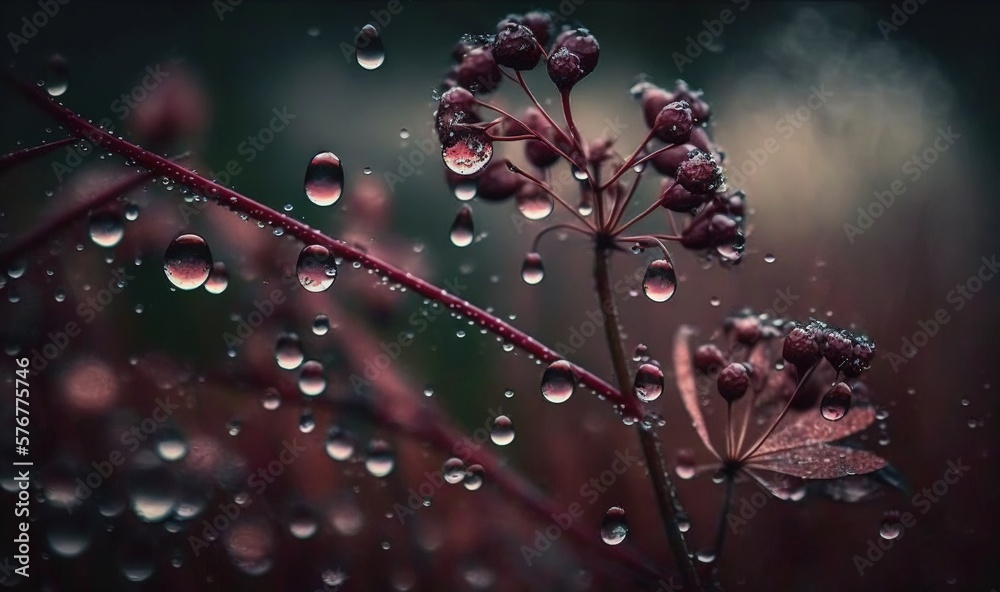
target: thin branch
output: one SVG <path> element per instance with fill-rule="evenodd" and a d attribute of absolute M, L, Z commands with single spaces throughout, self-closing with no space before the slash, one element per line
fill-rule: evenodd
<path fill-rule="evenodd" d="M 72 144 L 79 140 L 76 138 L 67 138 L 19 150 L 0 156 L 0 173 L 28 161 L 45 155 L 61 147 Z"/>

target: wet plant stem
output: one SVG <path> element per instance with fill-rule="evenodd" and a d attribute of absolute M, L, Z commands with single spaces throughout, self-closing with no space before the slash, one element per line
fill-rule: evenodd
<path fill-rule="evenodd" d="M 671 549 L 681 573 L 684 588 L 690 590 L 701 590 L 699 578 L 677 519 L 680 511 L 675 489 L 669 475 L 659 438 L 653 429 L 644 427 L 642 417 L 636 417 L 636 424 L 641 445 L 661 515 L 664 527 Z M 633 389 L 630 383 L 630 372 L 620 328 L 620 316 L 612 291 L 609 267 L 610 250 L 599 242 L 595 249 L 595 277 L 600 306 L 604 320 L 605 333 L 620 391 L 624 396 L 629 397 Z"/>

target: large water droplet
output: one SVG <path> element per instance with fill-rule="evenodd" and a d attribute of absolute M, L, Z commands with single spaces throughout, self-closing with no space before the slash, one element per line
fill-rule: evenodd
<path fill-rule="evenodd" d="M 124 235 L 124 226 L 122 220 L 117 213 L 109 211 L 102 211 L 92 214 L 89 221 L 89 234 L 91 239 L 96 245 L 109 248 L 117 245 L 122 239 Z"/>
<path fill-rule="evenodd" d="M 452 136 L 446 139 L 442 146 L 442 157 L 445 164 L 451 171 L 459 175 L 472 175 L 483 169 L 490 161 L 493 155 L 493 146 L 486 133 L 478 130 L 458 130 Z"/>
<path fill-rule="evenodd" d="M 902 532 L 903 528 L 900 519 L 899 512 L 890 510 L 890 511 L 885 512 L 879 531 L 881 538 L 888 540 L 896 539 Z"/>
<path fill-rule="evenodd" d="M 472 464 L 466 471 L 463 481 L 463 486 L 470 491 L 476 491 L 482 486 L 484 478 L 484 470 L 482 466 L 478 464 Z"/>
<path fill-rule="evenodd" d="M 469 245 L 473 242 L 474 234 L 474 229 L 471 209 L 468 205 L 464 205 L 458 212 L 452 225 L 450 232 L 450 240 L 456 246 L 461 247 L 465 247 Z"/>
<path fill-rule="evenodd" d="M 670 299 L 675 293 L 677 282 L 673 264 L 664 258 L 652 261 L 647 269 L 642 283 L 643 291 L 649 299 L 655 302 L 664 302 Z"/>
<path fill-rule="evenodd" d="M 213 262 L 210 250 L 206 242 L 200 236 L 192 234 L 186 234 L 175 238 L 168 247 L 164 256 L 164 271 L 169 281 L 178 288 L 185 290 L 194 290 L 206 282 L 210 274 Z"/>
<path fill-rule="evenodd" d="M 394 469 L 395 457 L 392 449 L 387 441 L 379 439 L 375 439 L 370 442 L 368 448 L 365 463 L 366 470 L 374 477 L 385 477 Z"/>
<path fill-rule="evenodd" d="M 48 94 L 54 97 L 63 95 L 68 90 L 69 72 L 68 61 L 62 56 L 57 54 L 50 57 L 47 64 L 48 72 L 45 84 Z"/>
<path fill-rule="evenodd" d="M 311 245 L 304 248 L 301 252 L 297 262 L 296 271 L 300 284 L 309 292 L 321 292 L 329 288 L 335 281 L 338 269 L 333 257 L 329 250 L 325 247 L 320 245 Z"/>
<path fill-rule="evenodd" d="M 298 381 L 298 386 L 303 395 L 310 396 L 317 396 L 325 390 L 327 383 L 324 373 L 324 367 L 319 361 L 311 360 L 302 364 L 300 374 Z"/>
<path fill-rule="evenodd" d="M 166 467 L 154 456 L 147 452 L 151 456 L 136 462 L 143 467 L 133 471 L 129 477 L 129 497 L 130 507 L 137 517 L 146 522 L 159 522 L 165 520 L 173 511 L 176 504 L 175 485 L 175 480 L 171 471 Z"/>
<path fill-rule="evenodd" d="M 850 386 L 843 382 L 839 382 L 832 387 L 824 396 L 821 402 L 821 413 L 824 418 L 830 421 L 837 421 L 843 418 L 848 412 L 850 408 L 852 395 L 852 390 Z"/>
<path fill-rule="evenodd" d="M 533 285 L 540 283 L 544 277 L 544 268 L 541 256 L 536 252 L 529 252 L 526 255 L 522 265 L 521 276 L 524 282 L 528 284 Z"/>
<path fill-rule="evenodd" d="M 600 531 L 603 542 L 609 545 L 617 545 L 624 541 L 628 533 L 628 526 L 623 508 L 616 506 L 612 506 L 607 512 L 601 523 Z"/>
<path fill-rule="evenodd" d="M 662 393 L 664 386 L 664 376 L 662 370 L 654 364 L 644 363 L 637 370 L 634 381 L 634 390 L 637 397 L 644 402 L 650 402 L 656 400 Z"/>
<path fill-rule="evenodd" d="M 554 200 L 549 194 L 539 190 L 519 191 L 516 197 L 517 208 L 523 216 L 530 220 L 540 220 L 545 218 L 551 214 L 554 208 Z"/>
<path fill-rule="evenodd" d="M 451 484 L 456 484 L 462 481 L 466 474 L 466 468 L 464 463 L 460 458 L 454 457 L 449 459 L 444 463 L 442 471 L 445 481 Z"/>
<path fill-rule="evenodd" d="M 492 440 L 496 445 L 505 446 L 509 444 L 514 440 L 515 434 L 513 423 L 507 415 L 499 415 L 494 420 L 490 435 Z"/>
<path fill-rule="evenodd" d="M 557 360 L 548 366 L 543 374 L 541 386 L 541 390 L 544 397 L 549 401 L 555 403 L 561 403 L 566 401 L 574 392 L 576 379 L 571 364 L 564 360 Z"/>
<path fill-rule="evenodd" d="M 224 262 L 219 261 L 214 263 L 208 279 L 205 284 L 205 290 L 212 294 L 220 294 L 225 291 L 228 286 L 229 280 L 229 276 L 228 271 Z"/>
<path fill-rule="evenodd" d="M 289 531 L 293 537 L 302 540 L 311 538 L 318 531 L 318 523 L 314 512 L 311 507 L 305 504 L 297 504 L 290 510 L 288 519 Z"/>
<path fill-rule="evenodd" d="M 354 452 L 354 443 L 353 439 L 348 432 L 338 427 L 330 427 L 325 444 L 325 451 L 333 460 L 340 461 L 346 461 L 351 458 Z"/>
<path fill-rule="evenodd" d="M 380 34 L 376 28 L 371 24 L 366 24 L 360 31 L 356 39 L 356 55 L 358 64 L 363 68 L 367 70 L 373 70 L 381 66 L 385 58 L 385 52 L 383 42 Z"/>
<path fill-rule="evenodd" d="M 312 324 L 312 330 L 315 335 L 320 336 L 327 334 L 330 328 L 330 321 L 326 314 L 318 314 L 315 318 Z"/>
<path fill-rule="evenodd" d="M 304 360 L 304 356 L 299 337 L 294 333 L 282 333 L 278 337 L 275 348 L 275 358 L 278 366 L 283 369 L 292 370 L 299 367 Z"/>
<path fill-rule="evenodd" d="M 188 453 L 188 444 L 183 434 L 175 428 L 169 427 L 160 427 L 157 431 L 156 453 L 162 459 L 166 461 L 176 461 L 181 459 Z"/>
<path fill-rule="evenodd" d="M 333 204 L 341 197 L 344 186 L 344 170 L 340 159 L 331 152 L 321 152 L 312 158 L 306 170 L 304 184 L 306 196 L 315 204 L 321 206 L 328 206 Z"/>
<path fill-rule="evenodd" d="M 693 478 L 696 473 L 695 461 L 693 452 L 689 449 L 682 449 L 677 451 L 677 459 L 675 469 L 675 471 L 679 478 L 687 480 Z"/>

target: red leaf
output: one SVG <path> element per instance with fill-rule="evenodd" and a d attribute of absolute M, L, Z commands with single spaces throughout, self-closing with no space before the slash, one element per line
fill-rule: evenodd
<path fill-rule="evenodd" d="M 883 468 L 888 464 L 886 460 L 868 451 L 823 444 L 818 444 L 813 446 L 772 453 L 761 458 L 756 455 L 748 462 L 748 466 L 806 479 L 834 479 L 852 475 L 867 474 Z"/>
<path fill-rule="evenodd" d="M 684 405 L 691 419 L 693 426 L 702 442 L 711 453 L 719 459 L 719 455 L 711 444 L 699 401 L 696 387 L 694 370 L 690 350 L 689 337 L 695 332 L 690 326 L 681 326 L 675 338 L 673 359 L 677 385 Z"/>
<path fill-rule="evenodd" d="M 777 428 L 751 457 L 753 459 L 771 453 L 839 440 L 865 429 L 875 421 L 875 409 L 869 406 L 853 407 L 840 421 L 830 421 L 823 418 L 818 408 L 813 408 L 803 412 L 789 412 L 781 421 Z"/>

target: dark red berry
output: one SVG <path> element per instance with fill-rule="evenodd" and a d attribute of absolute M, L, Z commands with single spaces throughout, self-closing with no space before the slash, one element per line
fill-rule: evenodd
<path fill-rule="evenodd" d="M 580 64 L 580 57 L 565 48 L 561 48 L 550 54 L 547 63 L 547 69 L 549 77 L 560 91 L 567 92 L 573 88 L 576 84 L 586 76 Z"/>
<path fill-rule="evenodd" d="M 527 27 L 513 23 L 508 23 L 497 35 L 492 46 L 493 57 L 498 64 L 516 70 L 531 70 L 537 65 L 542 55 L 542 49 L 536 40 L 532 31 Z"/>
<path fill-rule="evenodd" d="M 599 44 L 593 35 L 586 29 L 566 30 L 558 36 L 553 44 L 552 51 L 556 52 L 564 48 L 579 57 L 579 64 L 584 76 L 592 72 L 598 64 L 600 52 Z"/>
<path fill-rule="evenodd" d="M 661 199 L 663 207 L 675 212 L 685 213 L 690 212 L 705 203 L 711 196 L 708 194 L 694 194 L 685 189 L 680 185 L 669 179 L 664 179 L 662 187 Z"/>
<path fill-rule="evenodd" d="M 531 30 L 539 44 L 546 46 L 551 38 L 553 27 L 553 20 L 550 13 L 543 11 L 532 11 L 523 15 L 520 23 Z"/>
<path fill-rule="evenodd" d="M 478 179 L 477 188 L 477 197 L 487 201 L 501 201 L 512 197 L 521 187 L 525 181 L 524 177 L 511 171 L 505 162 L 495 161 L 488 165 Z"/>
<path fill-rule="evenodd" d="M 502 79 L 502 75 L 492 53 L 483 48 L 476 48 L 467 52 L 463 57 L 455 72 L 455 78 L 458 85 L 476 93 L 488 93 L 495 89 Z"/>
<path fill-rule="evenodd" d="M 698 148 L 694 145 L 689 143 L 667 148 L 657 154 L 650 159 L 654 168 L 660 173 L 672 177 L 675 175 L 680 164 L 686 160 L 688 153 Z"/>
<path fill-rule="evenodd" d="M 723 367 L 726 363 L 725 357 L 720 348 L 713 344 L 704 344 L 696 348 L 693 358 L 694 367 L 702 373 L 709 374 Z"/>
<path fill-rule="evenodd" d="M 559 160 L 560 155 L 541 140 L 529 140 L 525 145 L 525 154 L 528 160 L 536 167 L 543 168 L 550 166 Z M 528 127 L 558 146 L 556 130 L 551 126 L 546 118 L 534 106 L 526 109 L 521 119 Z M 518 133 L 528 133 L 526 129 Z"/>
<path fill-rule="evenodd" d="M 688 141 L 692 130 L 693 124 L 692 114 L 688 104 L 682 100 L 664 106 L 656 117 L 652 128 L 655 135 L 665 142 L 673 144 L 681 144 Z"/>
<path fill-rule="evenodd" d="M 456 87 L 445 92 L 441 98 L 436 115 L 435 126 L 439 139 L 443 143 L 451 136 L 455 125 L 477 123 L 481 120 L 472 110 L 475 100 L 471 92 L 464 88 Z"/>
<path fill-rule="evenodd" d="M 679 165 L 676 174 L 677 181 L 685 188 L 693 193 L 712 193 L 724 186 L 725 179 L 722 171 L 712 156 L 700 150 L 695 150 L 688 153 L 688 158 Z"/>
<path fill-rule="evenodd" d="M 699 90 L 691 90 L 684 80 L 678 80 L 674 88 L 670 94 L 672 101 L 687 101 L 691 107 L 693 116 L 696 123 L 703 123 L 709 118 L 710 112 L 710 108 L 707 102 L 702 99 L 703 92 Z"/>
<path fill-rule="evenodd" d="M 853 344 L 848 333 L 841 331 L 831 331 L 826 334 L 826 339 L 821 345 L 820 350 L 823 355 L 835 369 L 842 370 L 850 360 L 853 352 Z"/>
<path fill-rule="evenodd" d="M 786 335 L 783 345 L 782 358 L 794 366 L 801 375 L 821 359 L 820 347 L 815 338 L 814 332 L 806 328 L 796 327 Z"/>
<path fill-rule="evenodd" d="M 727 320 L 727 329 L 732 335 L 737 342 L 747 345 L 752 345 L 758 342 L 762 335 L 762 328 L 760 320 L 756 315 L 748 314 L 744 316 L 732 317 Z"/>
<path fill-rule="evenodd" d="M 730 403 L 734 402 L 744 396 L 750 385 L 750 379 L 749 372 L 746 366 L 740 363 L 731 363 L 720 372 L 717 381 L 717 386 L 720 393 L 725 400 Z"/>

